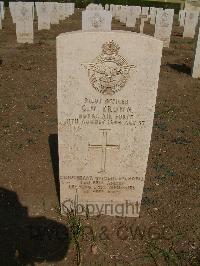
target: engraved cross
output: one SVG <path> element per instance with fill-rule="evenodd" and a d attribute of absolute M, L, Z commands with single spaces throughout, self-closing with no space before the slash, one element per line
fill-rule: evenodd
<path fill-rule="evenodd" d="M 121 145 L 116 145 L 108 144 L 108 139 L 107 141 L 108 135 L 108 131 L 111 129 L 100 129 L 102 132 L 102 144 L 93 145 L 89 144 L 88 145 L 89 149 L 100 149 L 101 151 L 101 167 L 99 172 L 101 173 L 102 172 L 106 172 L 106 161 L 107 153 L 107 149 L 115 149 L 119 150 L 120 146 Z"/>

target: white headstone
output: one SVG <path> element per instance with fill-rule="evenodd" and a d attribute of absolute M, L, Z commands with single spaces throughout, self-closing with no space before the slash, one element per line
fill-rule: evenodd
<path fill-rule="evenodd" d="M 192 72 L 192 77 L 195 78 L 200 78 L 200 30 L 199 28 L 198 34 L 198 38 L 197 40 L 195 53 Z"/>
<path fill-rule="evenodd" d="M 4 6 L 4 2 L 2 1 L 0 1 L 0 7 L 1 19 L 4 20 L 5 11 Z"/>
<path fill-rule="evenodd" d="M 112 14 L 113 17 L 115 17 L 116 11 L 116 5 L 112 4 L 110 6 L 110 10 Z"/>
<path fill-rule="evenodd" d="M 126 27 L 132 27 L 134 28 L 136 23 L 137 15 L 136 10 L 134 6 L 132 6 L 128 8 L 127 11 Z"/>
<path fill-rule="evenodd" d="M 127 6 L 122 6 L 120 12 L 120 22 L 126 24 L 127 14 Z"/>
<path fill-rule="evenodd" d="M 187 11 L 186 13 L 184 27 L 183 37 L 193 38 L 195 34 L 196 27 L 198 23 L 198 19 L 199 13 L 198 11 L 192 11 L 194 12 Z"/>
<path fill-rule="evenodd" d="M 48 2 L 35 2 L 37 12 L 38 20 L 38 30 L 48 30 L 50 29 L 51 15 L 51 4 L 50 6 Z"/>
<path fill-rule="evenodd" d="M 121 8 L 123 7 L 120 5 L 116 5 L 115 19 L 118 20 L 120 20 Z"/>
<path fill-rule="evenodd" d="M 100 10 L 92 11 L 90 10 L 86 10 L 82 12 L 82 30 L 85 31 L 111 31 L 111 29 L 112 15 L 110 11 Z"/>
<path fill-rule="evenodd" d="M 62 34 L 57 37 L 57 81 L 58 115 L 59 161 L 61 207 L 63 213 L 78 196 L 78 204 L 85 207 L 82 214 L 86 208 L 90 215 L 100 214 L 138 217 L 142 196 L 148 158 L 157 92 L 162 52 L 162 42 L 151 37 L 124 31 L 114 31 L 110 32 L 75 32 Z"/>
<path fill-rule="evenodd" d="M 32 10 L 34 2 L 17 2 L 15 9 L 16 28 L 17 42 L 20 43 L 33 43 L 33 14 Z"/>
<path fill-rule="evenodd" d="M 174 9 L 165 9 L 165 10 L 158 12 L 156 16 L 156 21 L 154 37 L 159 39 L 163 41 L 164 45 L 164 47 L 169 47 L 171 34 L 172 28 L 173 23 Z"/>
<path fill-rule="evenodd" d="M 186 10 L 180 10 L 179 13 L 179 22 L 181 27 L 184 26 L 185 18 L 186 14 Z"/>

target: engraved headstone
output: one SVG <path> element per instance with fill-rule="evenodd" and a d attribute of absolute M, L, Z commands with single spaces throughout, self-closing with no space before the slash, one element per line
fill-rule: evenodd
<path fill-rule="evenodd" d="M 51 5 L 50 7 L 48 2 L 35 2 L 36 8 L 38 19 L 38 30 L 48 30 L 50 29 L 51 13 L 51 9 L 50 11 Z"/>
<path fill-rule="evenodd" d="M 136 22 L 137 16 L 135 7 L 133 6 L 131 6 L 127 8 L 127 16 L 126 23 L 126 27 L 133 27 L 134 29 Z"/>
<path fill-rule="evenodd" d="M 112 15 L 110 11 L 100 10 L 93 11 L 91 10 L 86 10 L 82 12 L 82 30 L 85 31 L 111 31 L 111 29 Z"/>
<path fill-rule="evenodd" d="M 156 21 L 154 37 L 159 39 L 163 41 L 164 45 L 164 47 L 169 47 L 170 42 L 170 38 L 172 29 L 173 19 L 174 13 L 174 9 L 166 9 L 162 11 L 159 11 L 156 16 Z"/>
<path fill-rule="evenodd" d="M 197 11 L 192 11 L 194 12 L 187 11 L 186 13 L 184 27 L 183 37 L 194 38 L 196 27 L 198 23 L 199 12 Z"/>
<path fill-rule="evenodd" d="M 33 43 L 33 4 L 35 3 L 31 2 L 18 2 L 16 3 L 15 12 L 16 28 L 17 42 L 20 43 Z"/>
<path fill-rule="evenodd" d="M 102 214 L 138 217 L 142 196 L 148 158 L 156 99 L 162 52 L 162 42 L 154 38 L 130 32 L 114 31 L 110 32 L 75 32 L 62 34 L 57 37 L 57 86 L 58 108 L 58 125 L 61 209 L 64 214 L 74 203 L 78 197 L 79 214 L 84 214 L 84 210 L 88 211 L 90 215 Z"/>
<path fill-rule="evenodd" d="M 200 28 L 199 28 L 197 41 L 196 46 L 195 54 L 194 59 L 192 73 L 192 77 L 195 78 L 200 78 Z"/>

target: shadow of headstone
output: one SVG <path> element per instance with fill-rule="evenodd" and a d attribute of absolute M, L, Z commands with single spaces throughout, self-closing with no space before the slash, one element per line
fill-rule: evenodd
<path fill-rule="evenodd" d="M 168 64 L 171 68 L 179 72 L 184 73 L 188 75 L 191 75 L 191 68 L 184 64 Z"/>
<path fill-rule="evenodd" d="M 60 201 L 60 192 L 59 175 L 59 164 L 58 147 L 58 134 L 51 134 L 49 137 L 48 142 L 49 140 L 50 156 L 51 154 L 52 167 L 53 169 L 55 182 L 56 190 L 58 197 L 59 203 Z"/>

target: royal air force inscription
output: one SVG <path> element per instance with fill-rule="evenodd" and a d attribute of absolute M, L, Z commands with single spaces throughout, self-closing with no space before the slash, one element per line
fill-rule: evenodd
<path fill-rule="evenodd" d="M 91 215 L 99 213 L 98 209 L 103 210 L 100 214 L 117 215 L 116 207 L 123 203 L 128 207 L 132 206 L 125 216 L 138 217 L 146 170 L 153 118 L 162 46 L 160 41 L 132 34 L 119 32 L 99 33 L 92 32 L 84 33 L 61 34 L 57 39 L 58 79 L 58 121 L 60 180 L 62 213 L 66 210 L 66 206 L 71 206 L 77 195 L 81 205 L 85 207 L 93 205 Z M 129 56 L 140 45 L 142 50 L 147 52 L 139 55 Z M 101 209 L 106 205 L 110 205 L 110 210 Z M 122 47 L 127 37 L 126 48 Z M 148 57 L 151 63 L 151 68 L 148 64 Z M 147 51 L 150 44 L 152 51 Z M 144 78 L 144 72 L 148 79 Z"/>
<path fill-rule="evenodd" d="M 85 125 L 89 124 L 104 125 L 108 126 L 111 125 L 134 126 L 143 126 L 146 122 L 142 120 L 136 120 L 135 113 L 133 107 L 129 105 L 128 99 L 118 100 L 120 99 L 91 99 L 85 98 L 82 103 L 78 117 L 71 117 L 66 119 L 65 124 L 70 125 Z"/>

